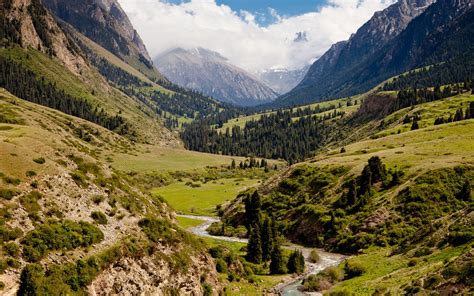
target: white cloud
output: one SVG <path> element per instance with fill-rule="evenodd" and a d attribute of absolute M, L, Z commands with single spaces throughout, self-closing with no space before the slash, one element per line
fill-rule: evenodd
<path fill-rule="evenodd" d="M 258 71 L 274 67 L 299 68 L 323 54 L 333 43 L 347 39 L 353 33 L 377 11 L 383 9 L 395 0 L 328 0 L 328 5 L 324 6 L 317 11 L 290 17 L 281 16 L 274 10 L 269 8 L 270 17 L 276 20 L 273 24 L 263 27 L 256 22 L 257 16 L 247 11 L 234 12 L 229 6 L 216 4 L 215 0 L 193 0 L 180 4 L 173 4 L 160 0 L 118 0 L 144 41 L 151 55 L 155 56 L 169 49 L 176 47 L 190 48 L 201 47 L 219 52 L 233 63 L 245 69 L 252 71 Z M 308 42 L 293 42 L 298 32 L 307 32 Z"/>

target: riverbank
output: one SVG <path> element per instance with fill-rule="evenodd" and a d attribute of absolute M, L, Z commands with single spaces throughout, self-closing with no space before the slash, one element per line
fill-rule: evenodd
<path fill-rule="evenodd" d="M 291 250 L 300 250 L 305 258 L 306 270 L 304 274 L 290 278 L 274 287 L 272 290 L 275 295 L 291 296 L 302 295 L 322 295 L 319 293 L 304 293 L 299 290 L 302 284 L 303 279 L 310 275 L 318 273 L 329 267 L 339 265 L 346 257 L 343 255 L 331 253 L 325 251 L 321 249 L 316 249 L 321 259 L 316 263 L 311 262 L 309 258 L 311 253 L 314 249 L 292 244 L 291 246 L 283 246 L 283 248 Z M 229 242 L 248 243 L 247 239 L 233 237 L 219 236 L 212 235 L 207 232 L 207 228 L 213 223 L 221 221 L 216 217 L 185 215 L 177 215 L 180 217 L 202 221 L 199 225 L 187 228 L 188 231 L 198 236 Z"/>

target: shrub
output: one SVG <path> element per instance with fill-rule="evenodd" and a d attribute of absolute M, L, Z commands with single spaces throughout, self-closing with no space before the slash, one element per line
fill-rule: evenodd
<path fill-rule="evenodd" d="M 70 174 L 72 178 L 77 185 L 81 187 L 86 187 L 87 185 L 87 177 L 80 171 L 76 170 Z"/>
<path fill-rule="evenodd" d="M 227 266 L 226 262 L 222 259 L 220 259 L 220 258 L 216 260 L 216 271 L 220 273 L 227 273 Z"/>
<path fill-rule="evenodd" d="M 420 257 L 428 255 L 432 253 L 432 250 L 428 247 L 424 246 L 426 247 L 421 247 L 416 250 L 414 254 L 415 257 Z"/>
<path fill-rule="evenodd" d="M 312 250 L 309 257 L 309 261 L 313 263 L 318 263 L 320 261 L 320 257 L 318 252 L 316 250 Z"/>
<path fill-rule="evenodd" d="M 336 267 L 329 267 L 324 270 L 324 273 L 330 277 L 333 283 L 334 282 L 338 282 L 343 280 L 344 278 L 344 273 L 340 268 Z"/>
<path fill-rule="evenodd" d="M 99 242 L 104 239 L 104 234 L 95 226 L 89 223 L 82 221 L 78 223 L 73 221 L 66 220 L 64 221 L 51 221 L 39 226 L 34 230 L 29 232 L 21 241 L 23 248 L 23 254 L 28 261 L 33 262 L 39 261 L 50 250 L 69 250 L 81 247 L 86 247 Z"/>
<path fill-rule="evenodd" d="M 212 296 L 213 294 L 213 290 L 209 283 L 203 283 L 202 285 L 203 291 L 203 295 L 206 296 Z"/>
<path fill-rule="evenodd" d="M 345 272 L 348 278 L 351 278 L 361 276 L 366 270 L 366 269 L 361 263 L 352 261 L 347 261 L 344 268 L 345 270 Z"/>
<path fill-rule="evenodd" d="M 33 159 L 34 162 L 38 164 L 44 164 L 46 162 L 45 158 L 41 157 Z"/>
<path fill-rule="evenodd" d="M 16 228 L 10 229 L 10 227 L 7 227 L 3 225 L 1 225 L 0 228 L 0 243 L 3 242 L 7 242 L 18 238 L 24 233 L 20 230 L 22 229 Z"/>
<path fill-rule="evenodd" d="M 20 203 L 28 213 L 32 213 L 40 211 L 41 209 L 40 205 L 38 204 L 38 200 L 42 198 L 42 194 L 35 190 L 33 191 L 32 191 L 28 194 L 21 197 L 20 198 Z"/>
<path fill-rule="evenodd" d="M 97 205 L 98 205 L 104 201 L 104 196 L 100 195 L 96 195 L 92 197 L 92 201 Z"/>
<path fill-rule="evenodd" d="M 6 189 L 1 188 L 0 191 L 0 198 L 7 200 L 11 200 L 12 199 L 17 195 L 20 193 L 16 190 Z"/>
<path fill-rule="evenodd" d="M 419 262 L 419 260 L 415 258 L 411 259 L 408 263 L 408 266 L 411 267 L 416 266 Z"/>
<path fill-rule="evenodd" d="M 108 221 L 107 222 L 107 218 L 105 214 L 99 211 L 95 211 L 91 213 L 91 218 L 97 223 L 102 225 L 106 225 Z"/>
<path fill-rule="evenodd" d="M 37 175 L 36 172 L 29 170 L 31 171 L 27 171 L 26 174 L 27 177 L 33 177 Z"/>
<path fill-rule="evenodd" d="M 3 247 L 4 252 L 9 256 L 14 257 L 18 257 L 20 253 L 20 249 L 18 245 L 17 244 L 13 242 L 8 242 L 10 243 L 6 243 Z"/>
<path fill-rule="evenodd" d="M 217 258 L 221 258 L 223 257 L 224 249 L 223 250 L 222 246 L 216 246 L 209 249 L 209 252 L 212 257 L 216 259 Z"/>

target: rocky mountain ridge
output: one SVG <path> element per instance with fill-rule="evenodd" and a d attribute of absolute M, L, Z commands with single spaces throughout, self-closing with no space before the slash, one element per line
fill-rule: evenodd
<path fill-rule="evenodd" d="M 249 73 L 229 63 L 227 59 L 218 53 L 202 48 L 188 49 L 176 48 L 156 57 L 155 62 L 160 71 L 169 79 L 180 86 L 196 90 L 213 97 L 221 101 L 237 105 L 246 106 L 267 103 L 277 97 L 277 93 Z"/>
<path fill-rule="evenodd" d="M 370 56 L 385 46 L 405 29 L 411 21 L 423 13 L 430 5 L 434 3 L 434 0 L 400 0 L 382 11 L 376 12 L 373 17 L 354 33 L 349 40 L 340 42 L 335 44 L 320 58 L 312 65 L 304 79 L 295 89 L 279 98 L 276 102 L 277 105 L 286 105 L 307 103 L 328 98 L 332 96 L 339 96 L 342 89 L 347 88 L 349 83 L 340 81 L 342 79 L 340 73 L 347 70 L 358 66 L 361 62 L 372 57 Z"/>

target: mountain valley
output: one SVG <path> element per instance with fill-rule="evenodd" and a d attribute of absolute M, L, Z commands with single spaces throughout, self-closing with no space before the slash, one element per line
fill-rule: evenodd
<path fill-rule="evenodd" d="M 0 2 L 2 23 L 0 34 L 0 295 L 446 295 L 469 295 L 474 292 L 474 216 L 473 212 L 474 148 L 474 85 L 472 54 L 474 1 L 468 0 L 400 0 L 374 16 L 346 41 L 337 42 L 309 68 L 292 71 L 275 69 L 253 76 L 217 53 L 203 48 L 171 50 L 154 59 L 119 0 L 4 0 Z M 311 42 L 310 34 L 304 34 L 305 42 Z"/>

